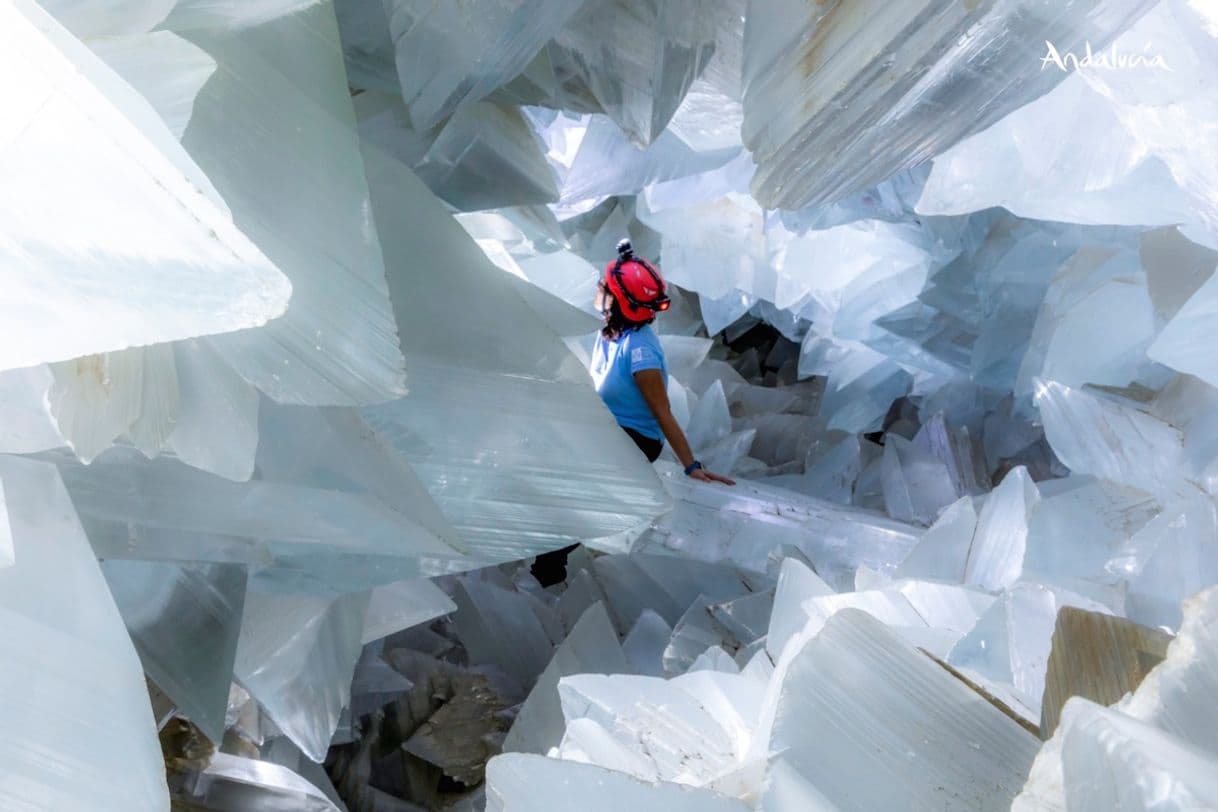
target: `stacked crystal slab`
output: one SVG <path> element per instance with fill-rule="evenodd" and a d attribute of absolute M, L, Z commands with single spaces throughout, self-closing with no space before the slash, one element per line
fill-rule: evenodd
<path fill-rule="evenodd" d="M 1049 91 L 1066 76 L 1061 71 L 1041 71 L 1039 60 L 1046 38 L 1060 51 L 1081 51 L 1088 41 L 1100 49 L 1150 8 L 1154 2 L 1105 2 L 1098 0 L 1059 3 L 1034 0 L 964 4 L 932 1 L 894 5 L 882 2 L 807 4 L 793 0 L 772 5 L 751 4 L 745 49 L 744 138 L 760 168 L 752 186 L 760 203 L 785 209 L 834 202 L 931 157 Z M 972 116 L 943 117 L 944 109 L 969 109 Z"/>

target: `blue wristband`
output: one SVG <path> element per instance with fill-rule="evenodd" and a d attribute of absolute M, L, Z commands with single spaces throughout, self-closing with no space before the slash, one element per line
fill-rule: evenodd
<path fill-rule="evenodd" d="M 701 462 L 696 460 L 689 465 L 684 468 L 684 472 L 686 476 L 690 475 L 696 470 L 702 470 L 703 466 Z"/>

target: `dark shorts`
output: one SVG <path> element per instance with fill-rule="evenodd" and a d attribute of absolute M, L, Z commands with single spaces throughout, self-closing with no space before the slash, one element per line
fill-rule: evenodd
<path fill-rule="evenodd" d="M 654 462 L 659 456 L 663 448 L 663 440 L 652 438 L 630 428 L 622 427 L 627 434 L 644 454 L 647 458 L 649 462 Z"/>
<path fill-rule="evenodd" d="M 560 583 L 566 579 L 566 564 L 568 555 L 577 545 L 572 545 L 562 549 L 540 554 L 531 567 L 531 572 L 542 586 L 547 586 Z M 663 448 L 663 441 L 649 437 L 629 428 L 622 427 L 650 462 L 654 462 L 659 456 Z"/>

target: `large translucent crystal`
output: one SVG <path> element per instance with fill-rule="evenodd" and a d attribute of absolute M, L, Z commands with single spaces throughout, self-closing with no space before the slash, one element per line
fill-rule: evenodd
<path fill-rule="evenodd" d="M 1168 646 L 1166 659 L 1152 670 L 1133 693 L 1115 707 L 1126 719 L 1104 713 L 1097 728 L 1087 723 L 1096 717 L 1096 709 L 1075 700 L 1067 703 L 1061 724 L 1037 757 L 1025 787 L 1011 808 L 1017 812 L 1073 809 L 1075 803 L 1087 803 L 1081 792 L 1091 785 L 1110 799 L 1114 786 L 1125 786 L 1134 808 L 1143 808 L 1139 800 L 1149 783 L 1163 791 L 1187 793 L 1200 774 L 1193 768 L 1199 756 L 1211 765 L 1199 773 L 1212 781 L 1214 759 L 1218 756 L 1218 730 L 1212 698 L 1218 694 L 1218 639 L 1214 636 L 1218 614 L 1218 589 L 1210 588 L 1184 601 L 1184 620 L 1177 638 Z M 1079 750 L 1069 755 L 1075 786 L 1068 787 L 1065 772 L 1067 738 Z M 1073 721 L 1081 722 L 1085 729 L 1072 738 Z M 1105 725 L 1111 732 L 1097 738 Z M 1172 754 L 1165 763 L 1162 759 L 1166 752 Z M 1136 752 L 1149 747 L 1140 758 Z"/>
<path fill-rule="evenodd" d="M 725 4 L 700 0 L 662 0 L 658 2 L 634 3 L 621 0 L 587 0 L 556 37 L 548 52 L 561 83 L 585 86 L 602 108 L 636 144 L 648 145 L 667 125 L 693 81 L 703 72 L 715 50 L 717 10 Z"/>
<path fill-rule="evenodd" d="M 557 201 L 559 194 L 553 170 L 546 161 L 542 143 L 518 109 L 486 102 L 465 106 L 450 118 L 416 167 L 417 174 L 437 195 L 459 210 L 468 211 Z"/>
<path fill-rule="evenodd" d="M 292 287 L 273 264 L 240 230 L 205 178 L 147 102 L 32 1 L 20 0 L 0 8 L 7 106 L 3 127 L 5 145 L 0 162 L 0 182 L 5 190 L 0 209 L 5 231 L 4 268 L 9 338 L 0 354 L 0 370 L 67 359 L 92 353 L 260 326 L 284 312 Z"/>
<path fill-rule="evenodd" d="M 720 601 L 738 597 L 750 591 L 749 578 L 732 566 L 702 562 L 669 555 L 634 552 L 628 555 L 599 556 L 593 563 L 593 570 L 608 599 L 608 606 L 619 631 L 628 631 L 635 627 L 637 621 L 649 612 L 659 614 L 668 625 L 675 626 L 691 605 L 702 596 Z"/>
<path fill-rule="evenodd" d="M 674 465 L 664 473 L 664 482 L 677 503 L 673 511 L 657 520 L 639 542 L 641 550 L 655 544 L 699 560 L 730 562 L 752 572 L 765 572 L 769 554 L 786 543 L 816 561 L 822 576 L 832 584 L 846 582 L 861 563 L 889 573 L 918 540 L 915 527 L 873 513 L 799 495 L 787 489 L 742 482 L 730 489 L 686 479 Z"/>
<path fill-rule="evenodd" d="M 553 644 L 525 595 L 473 578 L 458 581 L 455 597 L 457 608 L 453 621 L 460 633 L 471 662 L 481 665 L 491 665 L 513 678 L 523 687 L 532 684 L 545 668 L 553 651 Z"/>
<path fill-rule="evenodd" d="M 1130 619 L 1148 625 L 1177 629 L 1181 620 L 1181 602 L 1191 594 L 1218 581 L 1218 551 L 1213 542 L 1218 530 L 1218 511 L 1212 499 L 1199 493 L 1165 506 L 1162 511 L 1128 539 L 1113 555 L 1107 566 L 1109 573 L 1126 578 L 1126 610 Z"/>
<path fill-rule="evenodd" d="M 953 648 L 948 658 L 952 665 L 966 669 L 996 683 L 1011 685 L 1017 697 L 1032 713 L 1034 718 L 1038 718 L 1057 612 L 1063 606 L 1074 606 L 1094 612 L 1111 613 L 1106 607 L 1077 594 L 1036 584 L 1020 583 L 1007 591 L 982 614 L 973 628 Z"/>
<path fill-rule="evenodd" d="M 1069 386 L 1092 384 L 1122 386 L 1137 378 L 1144 367 L 1149 366 L 1145 351 L 1155 335 L 1156 326 L 1147 275 L 1133 246 L 1127 248 L 1089 247 L 1082 248 L 1066 262 L 1052 281 L 1041 306 L 1016 384 L 1016 395 L 1032 394 L 1035 376 Z M 1088 352 L 1078 351 L 1085 345 Z"/>
<path fill-rule="evenodd" d="M 1174 368 L 1194 375 L 1213 385 L 1218 385 L 1218 368 L 1211 354 L 1206 353 L 1202 347 L 1203 341 L 1200 337 L 1207 335 L 1215 324 L 1215 312 L 1218 307 L 1218 272 L 1209 278 L 1184 304 L 1147 350 L 1147 354 L 1153 359 Z"/>
<path fill-rule="evenodd" d="M 249 480 L 254 469 L 259 427 L 259 396 L 257 390 L 234 371 L 207 341 L 189 340 L 174 344 L 174 371 L 178 392 L 178 407 L 172 431 L 167 438 L 167 446 L 179 460 L 194 467 L 237 481 Z"/>
<path fill-rule="evenodd" d="M 1094 584 L 1110 584 L 1122 573 L 1131 574 L 1140 570 L 1157 547 L 1157 543 L 1130 543 L 1131 538 L 1138 539 L 1142 528 L 1162 510 L 1162 506 L 1147 493 L 1110 482 L 1081 476 L 1043 482 L 1042 498 L 1029 519 L 1023 566 L 1024 578 L 1079 589 L 1078 578 Z"/>
<path fill-rule="evenodd" d="M 113 559 L 102 562 L 105 577 L 149 677 L 174 701 L 180 713 L 190 719 L 214 744 L 223 741 L 225 717 L 243 611 L 247 575 L 244 567 L 232 564 L 184 564 Z"/>
<path fill-rule="evenodd" d="M 503 746 L 505 752 L 530 752 L 543 754 L 561 742 L 563 729 L 563 716 L 558 691 L 559 680 L 567 676 L 584 673 L 623 674 L 632 670 L 627 661 L 604 606 L 598 602 L 587 609 L 554 654 L 521 708 Z"/>
<path fill-rule="evenodd" d="M 1014 0 L 966 6 L 941 0 L 903 4 L 875 2 L 814 5 L 785 0 L 776 4 L 751 4 L 745 42 L 744 140 L 760 167 L 752 186 L 759 201 L 769 208 L 801 208 L 809 203 L 831 203 L 929 158 L 1055 87 L 1066 75 L 1056 70 L 1039 70 L 1044 43 L 1050 39 L 1058 51 L 1081 50 L 1086 41 L 1103 48 L 1150 7 L 1152 2 Z M 944 118 L 941 110 L 969 108 L 979 114 L 959 119 Z"/>
<path fill-rule="evenodd" d="M 82 39 L 87 38 L 141 34 L 151 30 L 161 23 L 179 0 L 120 0 L 103 8 L 83 0 L 47 0 L 39 4 L 76 36 Z"/>
<path fill-rule="evenodd" d="M 1029 516 L 1039 500 L 1039 491 L 1025 469 L 1021 467 L 1011 471 L 987 498 L 979 514 L 965 569 L 965 581 L 987 590 L 996 590 L 1012 585 L 1019 577 L 1022 570 L 1027 537 Z"/>
<path fill-rule="evenodd" d="M 734 773 L 747 753 L 761 703 L 762 686 L 740 675 L 698 670 L 669 679 L 626 675 L 606 676 L 587 674 L 562 678 L 558 688 L 567 729 L 557 753 L 564 759 L 606 764 L 615 761 L 620 769 L 646 781 L 667 781 L 714 788 L 719 781 Z"/>
<path fill-rule="evenodd" d="M 1199 809 L 1218 805 L 1218 762 L 1211 754 L 1182 742 L 1154 727 L 1077 697 L 1066 706 L 1068 730 L 1064 738 L 1062 757 L 1068 810 L 1086 812 L 1126 808 Z"/>
<path fill-rule="evenodd" d="M 267 760 L 259 760 L 218 752 L 192 782 L 187 790 L 181 793 L 182 799 L 199 809 L 212 810 L 239 809 L 260 812 L 291 809 L 297 812 L 339 812 L 342 808 L 329 798 L 324 791 L 290 768 Z"/>
<path fill-rule="evenodd" d="M 370 147 L 364 151 L 396 314 L 414 383 L 406 398 L 364 410 L 363 414 L 384 441 L 408 460 L 473 554 L 485 561 L 514 560 L 584 538 L 602 538 L 636 527 L 665 509 L 668 502 L 645 459 L 617 425 L 589 383 L 587 371 L 549 328 L 538 322 L 504 273 L 495 267 L 425 186 L 399 163 Z"/>
<path fill-rule="evenodd" d="M 235 676 L 281 730 L 313 761 L 323 761 L 343 707 L 349 703 L 352 677 L 361 649 L 362 624 L 368 601 L 368 592 L 354 593 L 336 598 L 317 594 L 294 593 L 252 587 L 247 595 L 235 663 Z"/>
<path fill-rule="evenodd" d="M 808 617 L 801 607 L 806 599 L 834 595 L 833 590 L 812 570 L 793 557 L 783 559 L 780 571 L 766 639 L 766 649 L 773 660 L 777 661 L 787 643 L 799 633 L 807 622 Z"/>
<path fill-rule="evenodd" d="M 221 355 L 247 380 L 278 401 L 322 405 L 353 405 L 389 399 L 404 391 L 402 360 L 384 278 L 384 265 L 376 236 L 332 4 L 324 1 L 290 15 L 235 31 L 220 23 L 181 32 L 216 60 L 218 71 L 200 93 L 182 144 L 208 175 L 232 210 L 234 219 L 293 281 L 293 301 L 287 315 L 268 329 L 239 333 L 213 343 Z"/>
<path fill-rule="evenodd" d="M 146 35 L 101 38 L 89 41 L 90 48 L 152 104 L 175 138 L 180 140 L 192 116 L 194 101 L 200 89 L 212 76 L 216 68 L 214 60 L 198 47 L 167 31 L 157 31 Z"/>
<path fill-rule="evenodd" d="M 1039 381 L 1036 387 L 1036 402 L 1044 423 L 1046 435 L 1056 454 L 1073 472 L 1089 474 L 1140 489 L 1155 494 L 1172 493 L 1189 486 L 1183 481 L 1183 452 L 1181 431 L 1128 403 L 1102 397 L 1084 389 L 1074 389 L 1052 381 Z"/>
<path fill-rule="evenodd" d="M 9 698 L 0 714 L 0 806 L 10 809 L 95 809 L 110 812 L 162 812 L 169 804 L 163 763 L 141 665 L 66 493 L 53 465 L 0 455 L 0 473 L 15 563 L 0 570 L 0 644 L 5 665 L 0 671 L 0 691 Z"/>
<path fill-rule="evenodd" d="M 47 366 L 37 366 L 0 372 L 0 408 L 5 416 L 4 424 L 0 424 L 0 451 L 7 453 L 25 454 L 61 447 L 64 442 L 47 407 L 46 396 L 53 383 L 53 376 Z"/>
<path fill-rule="evenodd" d="M 525 69 L 544 44 L 585 4 L 580 0 L 479 0 L 473 3 L 434 3 L 429 0 L 385 0 L 386 17 L 396 53 L 396 64 L 402 97 L 410 110 L 412 128 L 421 131 L 434 127 L 465 103 L 478 101 Z"/>
<path fill-rule="evenodd" d="M 492 758 L 487 767 L 487 812 L 557 812 L 575 807 L 592 812 L 614 812 L 621 809 L 662 809 L 671 812 L 745 812 L 748 808 L 743 802 L 710 791 L 667 782 L 646 782 L 620 772 L 591 765 L 551 759 L 536 755 L 511 753 Z"/>
<path fill-rule="evenodd" d="M 144 460 L 133 451 L 115 448 L 88 467 L 63 461 L 60 468 L 98 554 L 104 557 L 262 564 L 267 578 L 311 589 L 360 589 L 426 574 L 425 557 L 450 562 L 462 555 L 428 528 L 411 520 L 391 502 L 380 501 L 376 492 L 331 490 L 325 477 L 340 475 L 341 468 L 322 468 L 318 480 L 305 483 L 259 480 L 236 484 L 168 459 Z M 435 509 L 423 493 L 403 490 L 398 498 L 420 506 L 423 516 Z"/>
<path fill-rule="evenodd" d="M 1023 728 L 864 612 L 845 608 L 831 618 L 821 633 L 800 648 L 782 674 L 769 746 L 771 774 L 780 769 L 791 770 L 807 783 L 810 794 L 837 809 L 1006 809 L 1021 784 L 1035 754 L 1038 741 Z"/>
<path fill-rule="evenodd" d="M 886 509 L 890 516 L 901 520 L 930 525 L 941 509 L 956 500 L 957 493 L 946 465 L 939 459 L 899 435 L 889 435 L 881 460 L 881 479 L 884 492 Z"/>
<path fill-rule="evenodd" d="M 1199 134 L 1213 128 L 1212 82 L 1216 33 L 1206 25 L 1206 6 L 1175 1 L 1159 3 L 1112 43 L 1111 50 L 1095 50 L 1096 56 L 1124 58 L 1119 68 L 1071 71 L 1056 88 L 936 157 L 934 167 L 917 209 L 924 214 L 956 214 L 1001 205 L 1020 216 L 1066 222 L 1141 225 L 1186 224 L 1213 232 L 1215 211 L 1211 193 L 1216 179 L 1212 157 L 1198 147 L 1207 140 Z M 1063 68 L 1050 60 L 1044 67 L 1058 73 Z M 1086 120 L 1085 134 L 1077 125 Z"/>
<path fill-rule="evenodd" d="M 372 589 L 365 617 L 361 642 L 365 644 L 456 610 L 456 606 L 451 599 L 430 580 L 414 579 L 379 586 Z"/>
<path fill-rule="evenodd" d="M 248 0 L 244 2 L 217 2 L 213 0 L 177 0 L 169 17 L 165 23 L 166 27 L 187 30 L 202 28 L 224 28 L 239 29 L 257 26 L 274 19 L 302 12 L 317 4 L 317 0 Z"/>
<path fill-rule="evenodd" d="M 641 613 L 622 643 L 623 652 L 633 672 L 647 676 L 664 677 L 662 660 L 663 653 L 672 634 L 672 628 L 660 615 L 647 608 Z"/>
<path fill-rule="evenodd" d="M 896 570 L 896 575 L 900 577 L 927 578 L 953 582 L 964 582 L 966 567 L 977 524 L 977 514 L 971 497 L 964 497 L 946 508 L 932 526 L 922 535 L 917 544 Z"/>

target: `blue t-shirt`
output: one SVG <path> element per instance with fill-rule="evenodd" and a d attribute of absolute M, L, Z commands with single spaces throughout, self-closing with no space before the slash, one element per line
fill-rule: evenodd
<path fill-rule="evenodd" d="M 634 373 L 650 369 L 659 369 L 666 384 L 668 375 L 661 342 L 649 324 L 639 328 L 625 331 L 616 340 L 608 340 L 598 334 L 592 355 L 591 374 L 597 391 L 619 424 L 654 439 L 662 439 L 662 432 L 656 419 L 643 397 L 633 377 Z"/>

